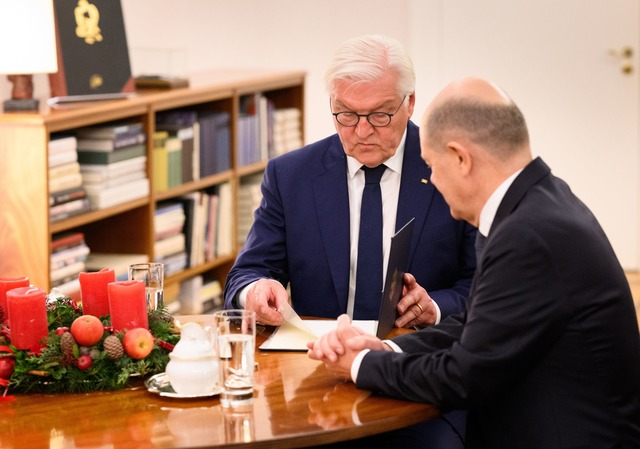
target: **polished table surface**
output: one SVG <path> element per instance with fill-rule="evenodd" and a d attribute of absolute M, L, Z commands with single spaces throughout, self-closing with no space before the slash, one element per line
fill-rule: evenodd
<path fill-rule="evenodd" d="M 218 397 L 187 399 L 160 396 L 147 390 L 142 381 L 136 381 L 130 388 L 109 392 L 94 392 L 86 394 L 17 395 L 14 402 L 0 403 L 0 449 L 41 449 L 82 448 L 86 449 L 205 448 L 222 446 L 245 447 L 305 447 L 348 440 L 392 430 L 426 420 L 438 415 L 438 410 L 431 405 L 394 400 L 373 395 L 333 376 L 319 362 L 312 360 L 303 352 L 267 352 L 258 350 L 256 354 L 255 397 L 252 410 L 242 413 L 234 413 L 221 408 Z M 258 345 L 267 337 L 268 329 L 264 328 L 256 341 Z"/>

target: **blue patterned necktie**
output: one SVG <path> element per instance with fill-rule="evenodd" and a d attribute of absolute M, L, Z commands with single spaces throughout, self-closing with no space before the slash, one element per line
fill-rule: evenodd
<path fill-rule="evenodd" d="M 383 222 L 380 180 L 387 166 L 383 164 L 373 168 L 361 167 L 365 174 L 365 184 L 362 198 L 358 247 L 355 297 L 354 310 L 354 319 L 365 320 L 378 320 L 382 291 L 383 266 L 382 235 L 382 226 Z"/>

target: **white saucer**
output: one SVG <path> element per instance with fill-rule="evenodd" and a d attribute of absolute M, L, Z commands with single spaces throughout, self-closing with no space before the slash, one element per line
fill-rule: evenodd
<path fill-rule="evenodd" d="M 152 393 L 158 394 L 161 396 L 173 398 L 198 398 L 211 397 L 219 395 L 221 390 L 218 386 L 212 391 L 204 394 L 188 395 L 179 394 L 175 392 L 169 382 L 168 376 L 164 372 L 155 375 L 146 380 L 144 384 L 148 391 Z"/>

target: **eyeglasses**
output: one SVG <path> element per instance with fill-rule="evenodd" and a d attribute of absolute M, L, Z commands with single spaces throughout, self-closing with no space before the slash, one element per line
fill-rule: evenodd
<path fill-rule="evenodd" d="M 384 127 L 390 124 L 392 117 L 397 114 L 397 113 L 404 103 L 407 96 L 405 96 L 399 106 L 394 113 L 378 112 L 372 112 L 368 114 L 359 114 L 352 112 L 338 112 L 336 113 L 332 112 L 332 114 L 340 125 L 347 127 L 355 127 L 359 122 L 361 117 L 365 117 L 370 124 L 375 127 Z"/>

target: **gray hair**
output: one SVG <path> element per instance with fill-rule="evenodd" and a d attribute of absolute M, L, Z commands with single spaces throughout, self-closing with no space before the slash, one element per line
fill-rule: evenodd
<path fill-rule="evenodd" d="M 476 99 L 455 98 L 444 102 L 432 109 L 426 121 L 426 135 L 429 146 L 437 150 L 446 140 L 453 139 L 460 135 L 487 149 L 495 156 L 503 160 L 508 158 L 529 144 L 529 135 L 525 119 L 519 108 L 513 102 L 507 103 L 495 103 L 483 102 Z"/>
<path fill-rule="evenodd" d="M 331 62 L 325 74 L 326 89 L 330 95 L 333 93 L 336 81 L 346 80 L 355 84 L 373 81 L 379 79 L 392 69 L 398 73 L 398 95 L 405 96 L 415 92 L 415 74 L 413 64 L 411 59 L 400 42 L 387 36 L 376 34 L 374 35 L 366 35 L 350 39 L 345 42 L 337 49 Z"/>

